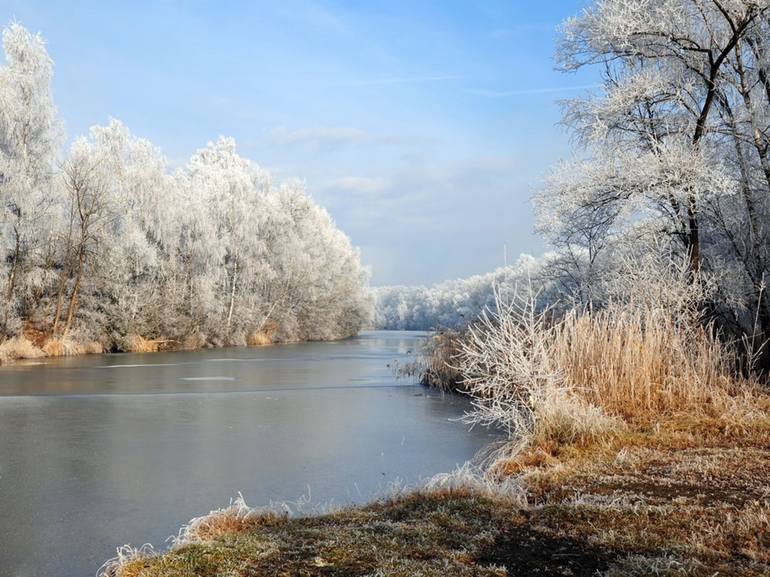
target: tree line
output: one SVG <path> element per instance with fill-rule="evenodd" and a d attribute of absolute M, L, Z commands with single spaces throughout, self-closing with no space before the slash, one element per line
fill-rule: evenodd
<path fill-rule="evenodd" d="M 135 136 L 117 119 L 93 128 L 62 151 L 63 133 L 51 93 L 52 63 L 41 37 L 14 23 L 3 30 L 5 64 L 0 70 L 0 316 L 0 340 L 23 335 L 39 341 L 99 342 L 105 349 L 124 350 L 132 348 L 132 338 L 166 340 L 193 346 L 246 344 L 274 340 L 334 339 L 355 334 L 370 317 L 369 278 L 348 238 L 334 224 L 328 213 L 314 203 L 299 182 L 275 183 L 267 172 L 237 154 L 234 140 L 222 137 L 196 152 L 184 167 L 171 171 L 158 147 Z"/>

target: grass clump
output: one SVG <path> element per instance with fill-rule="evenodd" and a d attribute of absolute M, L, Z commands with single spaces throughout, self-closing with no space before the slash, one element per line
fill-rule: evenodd
<path fill-rule="evenodd" d="M 352 576 L 379 575 L 391 577 L 447 577 L 495 577 L 531 575 L 541 563 L 541 558 L 570 546 L 568 539 L 538 533 L 522 526 L 526 519 L 510 502 L 459 489 L 417 492 L 378 502 L 366 507 L 349 509 L 321 516 L 302 518 L 276 517 L 272 514 L 246 513 L 248 521 L 243 525 L 243 511 L 232 510 L 216 512 L 218 530 L 206 533 L 206 539 L 174 544 L 168 552 L 158 555 L 148 549 L 127 553 L 104 567 L 102 577 L 192 577 L 301 575 L 306 576 Z M 606 567 L 607 561 L 589 546 L 582 555 L 554 558 L 553 567 L 565 574 L 579 574 L 585 568 L 594 570 Z M 502 545 L 521 535 L 528 548 L 515 554 Z M 236 520 L 222 524 L 222 515 L 232 515 Z"/>
<path fill-rule="evenodd" d="M 42 349 L 46 357 L 62 357 L 89 354 L 102 354 L 104 351 L 102 345 L 97 341 L 92 341 L 78 342 L 67 336 L 61 337 L 53 337 L 45 340 Z"/>
<path fill-rule="evenodd" d="M 421 361 L 421 384 L 442 390 L 446 392 L 464 392 L 463 375 L 453 362 L 459 351 L 460 334 L 456 331 L 447 329 L 439 331 L 433 335 L 425 347 Z"/>
<path fill-rule="evenodd" d="M 158 352 L 162 341 L 156 340 L 148 339 L 136 334 L 126 336 L 124 348 L 125 352 L 140 353 Z"/>
<path fill-rule="evenodd" d="M 0 343 L 0 364 L 4 364 L 21 359 L 33 359 L 46 356 L 44 351 L 39 348 L 31 341 L 24 336 L 15 336 Z"/>
<path fill-rule="evenodd" d="M 736 359 L 729 347 L 716 338 L 712 327 L 702 325 L 687 318 L 674 318 L 656 309 L 629 311 L 611 308 L 592 314 L 572 312 L 553 329 L 552 357 L 568 387 L 587 401 L 610 413 L 634 422 L 650 422 L 665 414 L 684 412 L 703 414 L 723 413 L 739 391 L 754 385 L 735 376 Z"/>
<path fill-rule="evenodd" d="M 104 352 L 101 343 L 94 341 L 79 342 L 67 336 L 57 337 L 46 337 L 41 335 L 34 341 L 23 335 L 10 338 L 0 345 L 0 365 L 23 359 L 36 359 L 46 357 L 60 357 L 87 354 L 100 354 Z"/>
<path fill-rule="evenodd" d="M 712 326 L 702 325 L 690 310 L 677 314 L 653 308 L 612 305 L 600 311 L 572 311 L 556 321 L 548 311 L 538 311 L 533 298 L 505 302 L 498 296 L 495 311 L 487 312 L 459 340 L 453 362 L 462 375 L 463 385 L 473 400 L 473 409 L 466 418 L 471 423 L 504 427 L 519 448 L 601 442 L 630 430 L 640 430 L 683 415 L 695 420 L 720 419 L 725 426 L 750 426 L 754 419 L 766 416 L 759 384 L 737 375 L 737 357 L 729 346 L 719 340 Z"/>

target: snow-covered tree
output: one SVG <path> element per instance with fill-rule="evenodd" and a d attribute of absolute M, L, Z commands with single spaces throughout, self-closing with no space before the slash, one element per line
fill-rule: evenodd
<path fill-rule="evenodd" d="M 439 328 L 460 329 L 475 321 L 481 312 L 495 305 L 495 291 L 505 298 L 511 298 L 514 294 L 537 293 L 545 303 L 553 298 L 549 281 L 542 276 L 544 264 L 549 257 L 538 260 L 529 255 L 521 255 L 514 265 L 500 268 L 490 273 L 443 282 L 430 287 L 420 286 L 387 286 L 374 288 L 375 306 L 374 324 L 376 328 L 395 330 L 431 330 Z"/>
<path fill-rule="evenodd" d="M 753 0 L 595 0 L 582 13 L 566 22 L 558 52 L 559 63 L 568 72 L 587 66 L 599 66 L 605 82 L 601 93 L 565 102 L 565 121 L 584 152 L 581 157 L 556 169 L 537 198 L 540 228 L 562 256 L 554 275 L 569 279 L 594 305 L 609 295 L 596 286 L 622 269 L 628 255 L 654 249 L 689 262 L 691 280 L 707 277 L 718 280 L 718 290 L 702 306 L 726 324 L 740 331 L 752 332 L 755 318 L 764 334 L 770 334 L 770 319 L 764 286 L 767 270 L 768 220 L 770 213 L 770 63 L 765 45 L 770 23 L 770 2 Z"/>
<path fill-rule="evenodd" d="M 0 71 L 0 238 L 3 303 L 0 339 L 27 331 L 59 342 L 98 341 L 106 348 L 127 349 L 141 339 L 199 346 L 255 343 L 273 340 L 328 339 L 354 335 L 369 318 L 371 308 L 367 275 L 354 248 L 329 217 L 296 183 L 274 185 L 268 173 L 237 154 L 234 139 L 221 138 L 196 152 L 184 168 L 169 174 L 162 153 L 148 141 L 135 137 L 117 120 L 92 128 L 87 136 L 76 138 L 61 162 L 56 162 L 60 134 L 50 91 L 52 64 L 41 39 L 14 23 L 3 32 L 7 64 Z"/>
<path fill-rule="evenodd" d="M 51 92 L 52 63 L 41 37 L 30 33 L 19 24 L 13 23 L 3 31 L 3 46 L 5 54 L 5 65 L 0 68 L 0 274 L 3 280 L 2 295 L 3 309 L 0 313 L 0 326 L 8 330 L 18 329 L 21 317 L 30 314 L 30 303 L 44 281 L 41 271 L 34 268 L 47 257 L 46 252 L 50 247 L 50 213 L 54 200 L 51 189 L 51 183 L 60 131 Z"/>

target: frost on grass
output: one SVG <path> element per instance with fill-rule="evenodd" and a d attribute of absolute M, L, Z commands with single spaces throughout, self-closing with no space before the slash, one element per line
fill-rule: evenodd
<path fill-rule="evenodd" d="M 557 355 L 559 331 L 566 325 L 551 322 L 548 311 L 537 311 L 534 295 L 523 299 L 515 296 L 509 303 L 498 292 L 494 309 L 486 311 L 461 339 L 456 360 L 464 387 L 472 399 L 472 410 L 467 413 L 466 422 L 477 425 L 502 427 L 516 443 L 533 439 L 552 439 L 564 442 L 589 441 L 620 427 L 620 423 L 608 415 L 598 406 L 591 403 L 570 383 Z"/>

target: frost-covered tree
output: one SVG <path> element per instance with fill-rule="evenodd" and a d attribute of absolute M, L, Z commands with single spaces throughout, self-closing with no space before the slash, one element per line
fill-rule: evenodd
<path fill-rule="evenodd" d="M 367 274 L 348 238 L 336 228 L 329 215 L 312 201 L 301 186 L 294 184 L 274 185 L 268 173 L 238 154 L 233 139 L 221 138 L 196 152 L 185 167 L 169 174 L 163 154 L 148 141 L 135 137 L 117 120 L 92 128 L 87 136 L 76 138 L 61 162 L 56 162 L 59 132 L 50 90 L 52 64 L 41 39 L 14 23 L 3 32 L 7 63 L 0 71 L 0 238 L 3 305 L 0 339 L 26 332 L 59 343 L 56 350 L 72 350 L 71 343 L 97 341 L 105 348 L 125 350 L 147 341 L 192 346 L 257 343 L 275 340 L 330 339 L 354 335 L 369 318 L 371 309 Z"/>
<path fill-rule="evenodd" d="M 30 313 L 30 302 L 39 290 L 43 275 L 35 267 L 45 260 L 50 238 L 50 213 L 54 199 L 50 188 L 60 131 L 51 93 L 52 63 L 41 37 L 30 33 L 19 24 L 13 23 L 3 31 L 3 46 L 5 54 L 5 64 L 0 70 L 0 272 L 3 281 L 2 292 L 3 309 L 0 316 L 0 325 L 7 330 L 18 329 L 21 317 Z"/>
<path fill-rule="evenodd" d="M 249 281 L 266 272 L 265 238 L 267 213 L 265 199 L 271 187 L 268 174 L 236 154 L 234 140 L 221 138 L 195 154 L 179 179 L 183 184 L 180 189 L 185 190 L 198 210 L 182 215 L 184 224 L 182 248 L 182 258 L 191 267 L 188 272 L 190 285 L 189 306 L 198 328 L 216 325 L 218 336 L 226 341 L 231 340 L 234 328 L 233 319 L 244 319 L 255 314 L 254 308 L 259 306 L 259 296 Z"/>
<path fill-rule="evenodd" d="M 592 4 L 582 15 L 567 21 L 558 55 L 564 70 L 574 70 L 589 64 L 604 65 L 606 90 L 603 98 L 574 101 L 568 108 L 567 120 L 586 142 L 610 149 L 604 156 L 620 149 L 647 156 L 645 164 L 655 174 L 664 176 L 662 182 L 641 182 L 642 187 L 655 190 L 668 199 L 660 206 L 672 220 L 672 232 L 679 237 L 696 274 L 701 266 L 701 210 L 708 196 L 723 194 L 718 186 L 712 186 L 697 169 L 709 166 L 715 157 L 716 142 L 709 142 L 720 99 L 729 87 L 732 67 L 740 46 L 755 33 L 770 9 L 765 3 L 753 0 L 647 0 L 632 3 L 622 0 L 600 0 Z M 676 171 L 677 164 L 692 159 L 692 170 Z"/>
<path fill-rule="evenodd" d="M 528 255 L 522 255 L 514 265 L 500 268 L 490 273 L 440 283 L 431 287 L 417 286 L 387 286 L 374 289 L 375 305 L 374 324 L 376 328 L 395 330 L 430 330 L 440 328 L 460 329 L 475 321 L 482 311 L 495 305 L 495 292 L 506 298 L 511 298 L 515 293 L 536 292 L 545 302 L 552 299 L 550 283 L 542 276 L 543 264 L 549 257 L 538 260 Z"/>
<path fill-rule="evenodd" d="M 608 297 L 606 280 L 619 273 L 630 256 L 654 250 L 688 262 L 692 280 L 707 276 L 719 286 L 702 306 L 727 327 L 750 333 L 756 320 L 762 333 L 770 335 L 770 318 L 765 287 L 770 207 L 770 74 L 766 40 L 770 24 L 770 3 L 756 0 L 596 0 L 580 15 L 566 22 L 557 54 L 561 67 L 569 72 L 585 66 L 599 66 L 605 82 L 601 93 L 565 102 L 565 122 L 586 154 L 556 169 L 537 198 L 540 228 L 562 256 L 552 272 L 577 288 L 582 300 L 597 304 Z"/>

